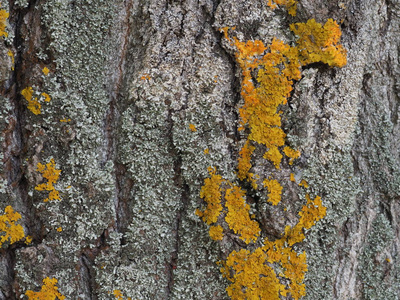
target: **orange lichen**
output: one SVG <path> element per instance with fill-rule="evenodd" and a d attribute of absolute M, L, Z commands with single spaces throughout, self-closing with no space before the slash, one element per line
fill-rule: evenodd
<path fill-rule="evenodd" d="M 210 226 L 209 233 L 210 237 L 214 240 L 222 240 L 223 236 L 223 228 L 219 225 L 215 225 L 217 226 Z"/>
<path fill-rule="evenodd" d="M 63 231 L 62 227 L 58 227 L 56 230 L 59 232 L 62 232 Z"/>
<path fill-rule="evenodd" d="M 325 25 L 318 23 L 312 18 L 305 23 L 299 23 L 291 24 L 290 28 L 298 37 L 297 42 L 297 46 L 299 54 L 299 59 L 302 65 L 318 62 L 322 62 L 334 67 L 343 67 L 347 62 L 346 51 L 342 45 L 338 45 L 341 35 L 341 31 L 339 26 L 335 20 L 328 19 Z"/>
<path fill-rule="evenodd" d="M 205 148 L 207 149 L 204 149 L 203 153 L 204 151 L 204 154 L 209 154 L 209 148 Z"/>
<path fill-rule="evenodd" d="M 245 299 L 258 299 L 279 300 L 280 291 L 284 291 L 284 285 L 280 283 L 273 269 L 265 263 L 267 258 L 266 253 L 261 248 L 257 248 L 254 252 L 242 249 L 238 251 L 231 252 L 226 261 L 222 264 L 221 271 L 224 277 L 225 277 L 233 283 L 226 289 L 229 296 L 234 300 Z M 229 274 L 233 272 L 233 276 Z"/>
<path fill-rule="evenodd" d="M 33 88 L 31 87 L 27 87 L 21 91 L 21 95 L 28 101 L 28 105 L 27 107 L 30 111 L 36 115 L 40 114 L 41 112 L 41 105 L 38 100 L 37 98 L 32 99 L 33 97 Z"/>
<path fill-rule="evenodd" d="M 7 18 L 9 17 L 9 13 L 6 10 L 2 9 L 0 11 L 0 37 L 5 36 L 3 37 L 8 37 L 8 33 L 6 31 L 6 26 Z M 1 2 L 0 5 L 1 7 Z"/>
<path fill-rule="evenodd" d="M 66 122 L 64 123 L 69 122 L 72 120 L 68 118 L 69 119 L 61 119 L 58 121 L 62 122 Z"/>
<path fill-rule="evenodd" d="M 326 214 L 326 209 L 327 208 L 322 205 L 321 197 L 317 196 L 312 201 L 308 193 L 306 196 L 307 203 L 302 209 L 299 213 L 300 217 L 301 217 L 298 224 L 304 228 L 309 229 L 313 226 L 314 226 L 316 222 L 323 218 Z"/>
<path fill-rule="evenodd" d="M 290 173 L 290 181 L 295 182 L 295 177 L 294 173 Z"/>
<path fill-rule="evenodd" d="M 43 74 L 46 76 L 49 74 L 50 70 L 46 67 L 45 66 L 42 70 Z"/>
<path fill-rule="evenodd" d="M 263 182 L 264 187 L 267 187 L 269 193 L 268 194 L 268 201 L 273 205 L 277 205 L 281 200 L 281 196 L 283 187 L 280 184 L 277 180 L 273 179 L 265 179 Z"/>
<path fill-rule="evenodd" d="M 289 158 L 290 158 L 289 164 L 292 165 L 294 160 L 295 159 L 299 158 L 301 154 L 300 151 L 296 150 L 293 149 L 287 146 L 283 149 L 284 154 Z"/>
<path fill-rule="evenodd" d="M 216 169 L 211 167 L 207 170 L 209 171 L 210 178 L 206 178 L 200 192 L 200 197 L 204 199 L 207 204 L 207 206 L 203 212 L 196 210 L 196 214 L 201 217 L 203 221 L 209 225 L 216 222 L 222 210 L 221 199 L 222 195 L 221 194 L 221 185 L 223 181 L 221 175 L 216 175 Z"/>
<path fill-rule="evenodd" d="M 13 71 L 14 71 L 15 59 L 13 52 L 10 50 L 8 50 L 7 54 L 11 59 L 12 64 L 11 69 Z"/>
<path fill-rule="evenodd" d="M 225 205 L 228 210 L 226 215 L 225 220 L 231 229 L 237 234 L 239 234 L 239 238 L 243 240 L 247 244 L 251 242 L 255 242 L 260 233 L 260 229 L 258 224 L 255 220 L 251 220 L 249 210 L 250 212 L 250 206 L 246 203 L 245 198 L 245 193 L 239 186 L 234 186 L 226 190 L 225 198 L 226 202 Z"/>
<path fill-rule="evenodd" d="M 32 240 L 32 236 L 28 235 L 27 237 L 26 235 L 25 241 L 26 246 L 27 245 L 31 244 Z"/>
<path fill-rule="evenodd" d="M 151 78 L 149 74 L 143 74 L 140 79 L 143 80 L 150 80 Z"/>
<path fill-rule="evenodd" d="M 255 149 L 255 147 L 251 145 L 249 141 L 246 141 L 245 145 L 242 148 L 239 153 L 238 164 L 238 178 L 241 180 L 247 179 L 252 182 L 254 182 L 255 188 L 257 188 L 257 185 L 253 179 L 254 179 L 254 174 L 249 172 L 252 166 L 251 163 L 251 156 L 253 152 Z"/>
<path fill-rule="evenodd" d="M 52 158 L 48 164 L 44 165 L 40 163 L 37 164 L 37 171 L 39 171 L 46 180 L 47 178 L 47 182 L 45 183 L 40 184 L 35 187 L 35 190 L 42 191 L 50 191 L 48 198 L 45 199 L 44 202 L 48 202 L 50 200 L 60 200 L 59 193 L 55 188 L 54 185 L 58 179 L 61 171 L 55 168 L 55 162 L 53 158 Z"/>
<path fill-rule="evenodd" d="M 274 9 L 278 6 L 276 5 L 281 5 L 286 7 L 288 12 L 291 16 L 296 16 L 297 6 L 297 4 L 298 0 L 268 0 L 268 1 L 267 5 L 273 9 Z"/>
<path fill-rule="evenodd" d="M 14 212 L 12 206 L 7 206 L 4 211 L 5 211 L 5 215 L 0 215 L 0 248 L 7 240 L 11 244 L 15 243 L 19 241 L 25 237 L 24 231 L 21 225 L 15 223 L 22 217 L 18 212 Z"/>
<path fill-rule="evenodd" d="M 200 197 L 206 201 L 207 205 L 206 209 L 204 211 L 196 210 L 196 215 L 200 216 L 208 225 L 216 223 L 223 210 L 227 212 L 225 218 L 220 220 L 225 220 L 229 227 L 234 233 L 239 235 L 239 238 L 248 243 L 256 241 L 257 237 L 259 236 L 260 230 L 258 223 L 250 218 L 250 206 L 246 203 L 245 192 L 239 187 L 231 183 L 230 181 L 222 179 L 221 175 L 216 175 L 216 170 L 212 168 L 209 168 L 210 178 L 206 178 L 200 192 Z M 209 232 L 212 239 L 217 240 L 221 240 L 223 236 L 223 228 L 219 225 L 211 226 Z M 221 200 L 225 200 L 223 205 Z M 224 198 L 221 197 L 224 192 Z"/>
<path fill-rule="evenodd" d="M 192 132 L 196 132 L 197 130 L 194 124 L 189 124 L 189 128 Z"/>
<path fill-rule="evenodd" d="M 51 101 L 51 97 L 46 93 L 44 92 L 40 94 L 44 97 L 44 101 L 49 102 Z"/>
<path fill-rule="evenodd" d="M 302 179 L 300 183 L 299 182 L 299 186 L 303 186 L 304 188 L 308 188 L 309 186 L 306 180 Z"/>
<path fill-rule="evenodd" d="M 43 279 L 43 284 L 41 288 L 41 291 L 37 292 L 36 292 L 29 290 L 25 293 L 29 300 L 54 300 L 56 299 L 63 300 L 66 298 L 58 291 L 58 287 L 56 285 L 58 281 L 56 280 L 58 279 L 46 277 L 47 278 Z"/>

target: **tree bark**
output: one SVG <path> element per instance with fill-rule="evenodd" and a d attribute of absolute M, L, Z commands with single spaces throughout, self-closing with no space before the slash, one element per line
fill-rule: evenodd
<path fill-rule="evenodd" d="M 56 278 L 59 292 L 68 299 L 119 299 L 115 291 L 120 291 L 126 299 L 230 299 L 225 290 L 231 282 L 222 277 L 217 261 L 226 259 L 232 251 L 242 249 L 254 250 L 255 245 L 242 243 L 232 231 L 221 241 L 213 241 L 208 234 L 208 226 L 194 213 L 205 205 L 199 195 L 210 165 L 224 178 L 241 185 L 261 230 L 261 238 L 279 238 L 287 225 L 293 226 L 299 219 L 298 213 L 305 202 L 305 192 L 321 196 L 327 211 L 325 217 L 305 233 L 306 239 L 295 247 L 297 252 L 307 254 L 306 299 L 400 299 L 400 226 L 400 122 L 399 1 L 345 0 L 303 0 L 298 3 L 297 15 L 292 18 L 282 6 L 272 10 L 264 0 L 202 0 L 198 1 L 148 0 L 11 0 L 1 2 L 1 8 L 10 14 L 0 48 L 0 142 L 0 216 L 9 205 L 23 217 L 18 222 L 32 239 L 4 243 L 0 250 L 0 300 L 26 298 L 27 290 L 40 291 L 44 278 Z M 276 173 L 283 186 L 282 201 L 277 207 L 266 202 L 266 191 L 254 191 L 249 184 L 237 180 L 238 156 L 249 132 L 238 131 L 242 74 L 235 57 L 235 49 L 219 30 L 225 27 L 234 28 L 239 41 L 260 40 L 267 44 L 277 37 L 290 45 L 295 39 L 288 25 L 313 19 L 323 24 L 331 17 L 339 23 L 342 31 L 341 43 L 347 50 L 347 65 L 342 68 L 331 68 L 321 63 L 303 67 L 301 79 L 295 82 L 287 105 L 282 106 L 282 127 L 287 135 L 286 144 L 301 151 L 301 157 L 291 165 L 284 161 L 279 172 L 259 155 L 253 157 L 253 171 L 265 177 Z M 28 108 L 30 102 L 20 93 L 30 86 L 41 107 L 38 115 Z M 53 158 L 55 170 L 62 170 L 53 186 L 39 166 L 50 169 Z M 305 189 L 287 179 L 292 172 L 297 183 L 304 179 L 310 187 Z M 59 193 L 59 199 L 44 201 L 52 191 Z"/>

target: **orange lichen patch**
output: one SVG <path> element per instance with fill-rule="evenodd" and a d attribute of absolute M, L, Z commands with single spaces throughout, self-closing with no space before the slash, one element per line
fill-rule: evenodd
<path fill-rule="evenodd" d="M 277 205 L 281 200 L 281 196 L 283 187 L 280 184 L 277 180 L 273 179 L 265 179 L 263 182 L 264 187 L 267 187 L 269 193 L 268 194 L 268 201 L 273 205 Z"/>
<path fill-rule="evenodd" d="M 27 237 L 26 235 L 25 242 L 26 246 L 27 245 L 31 244 L 32 240 L 32 238 L 29 234 Z"/>
<path fill-rule="evenodd" d="M 37 164 L 37 171 L 39 171 L 46 180 L 47 178 L 47 182 L 45 183 L 40 184 L 35 187 L 35 190 L 42 191 L 50 191 L 48 198 L 45 199 L 44 202 L 48 202 L 50 200 L 60 200 L 59 193 L 55 188 L 54 185 L 58 179 L 61 171 L 55 168 L 55 162 L 53 158 L 52 158 L 48 164 L 44 165 L 40 163 Z"/>
<path fill-rule="evenodd" d="M 299 59 L 302 65 L 318 62 L 322 62 L 335 67 L 343 67 L 347 62 L 346 51 L 342 45 L 338 45 L 341 35 L 341 31 L 339 26 L 336 21 L 328 19 L 325 25 L 316 22 L 315 19 L 311 19 L 304 23 L 299 23 L 291 24 L 290 28 L 298 37 L 297 42 L 297 46 L 299 54 Z"/>
<path fill-rule="evenodd" d="M 46 76 L 49 74 L 50 70 L 46 67 L 45 66 L 42 70 L 43 74 Z"/>
<path fill-rule="evenodd" d="M 7 240 L 11 244 L 19 241 L 25 237 L 24 231 L 22 225 L 16 223 L 20 218 L 21 220 L 21 215 L 13 210 L 12 206 L 7 206 L 5 209 L 5 214 L 0 216 L 0 248 Z"/>
<path fill-rule="evenodd" d="M 290 181 L 295 182 L 295 177 L 294 173 L 290 173 Z"/>
<path fill-rule="evenodd" d="M 204 154 L 209 154 L 209 148 L 205 148 L 207 149 L 204 149 L 203 153 L 204 151 Z"/>
<path fill-rule="evenodd" d="M 255 147 L 251 145 L 249 141 L 246 141 L 245 145 L 242 148 L 239 153 L 238 164 L 238 179 L 243 180 L 250 177 L 251 178 L 253 177 L 253 173 L 248 173 L 252 166 L 251 163 L 251 155 L 255 149 Z"/>
<path fill-rule="evenodd" d="M 228 211 L 226 215 L 225 220 L 229 226 L 235 233 L 239 234 L 239 238 L 243 240 L 247 244 L 251 242 L 255 242 L 260 233 L 260 229 L 258 224 L 255 220 L 251 220 L 249 212 L 251 207 L 246 203 L 245 198 L 245 193 L 239 186 L 234 186 L 226 190 L 225 199 L 226 201 L 225 206 L 227 207 Z"/>
<path fill-rule="evenodd" d="M 0 11 L 0 37 L 5 36 L 3 37 L 8 37 L 8 33 L 6 31 L 6 26 L 7 18 L 9 17 L 9 13 L 6 10 L 2 9 Z M 1 2 L 0 5 L 1 7 Z"/>
<path fill-rule="evenodd" d="M 273 163 L 276 168 L 276 169 L 280 169 L 280 164 L 283 156 L 282 155 L 278 149 L 277 147 L 271 147 L 269 150 L 264 153 L 263 157 Z"/>
<path fill-rule="evenodd" d="M 41 105 L 38 100 L 37 98 L 32 99 L 33 97 L 33 88 L 31 87 L 27 87 L 21 91 L 21 95 L 28 101 L 28 105 L 27 107 L 30 111 L 36 115 L 40 114 L 41 112 Z"/>
<path fill-rule="evenodd" d="M 215 225 L 217 226 L 211 226 L 209 230 L 209 234 L 212 239 L 215 240 L 222 240 L 223 236 L 223 228 L 219 225 Z"/>
<path fill-rule="evenodd" d="M 285 146 L 283 150 L 284 154 L 289 158 L 290 158 L 289 164 L 292 165 L 294 160 L 295 159 L 299 158 L 301 154 L 300 151 L 292 149 L 291 147 Z"/>
<path fill-rule="evenodd" d="M 15 59 L 13 52 L 10 50 L 8 50 L 7 54 L 11 59 L 12 63 L 11 70 L 14 71 Z"/>
<path fill-rule="evenodd" d="M 64 123 L 69 122 L 72 120 L 68 118 L 69 119 L 61 119 L 58 121 L 62 122 L 66 122 Z"/>
<path fill-rule="evenodd" d="M 46 93 L 44 92 L 40 94 L 44 97 L 44 101 L 49 102 L 51 101 L 51 97 Z"/>
<path fill-rule="evenodd" d="M 58 279 L 46 277 L 43 281 L 43 284 L 41 290 L 42 291 L 36 292 L 29 290 L 25 293 L 29 300 L 54 300 L 56 299 L 63 300 L 66 298 L 58 291 L 58 287 L 56 285 L 58 281 L 56 280 Z"/>
<path fill-rule="evenodd" d="M 188 128 L 189 126 L 189 128 L 192 132 L 196 132 L 197 130 L 194 124 L 189 124 Z"/>
<path fill-rule="evenodd" d="M 300 181 L 299 186 L 303 186 L 304 188 L 308 188 L 309 186 L 306 180 L 302 179 L 304 180 L 301 180 L 301 183 Z"/>
<path fill-rule="evenodd" d="M 216 222 L 222 210 L 221 199 L 221 185 L 223 181 L 221 175 L 216 175 L 216 169 L 211 167 L 207 170 L 209 171 L 210 178 L 206 178 L 200 192 L 200 197 L 203 198 L 207 205 L 206 209 L 202 213 L 200 210 L 196 210 L 196 215 L 202 218 L 203 221 L 209 225 Z"/>
<path fill-rule="evenodd" d="M 151 78 L 149 74 L 143 74 L 140 79 L 143 80 L 150 80 Z"/>
<path fill-rule="evenodd" d="M 312 201 L 308 193 L 306 196 L 307 203 L 302 209 L 299 213 L 300 216 L 299 225 L 306 229 L 310 229 L 311 227 L 315 225 L 316 222 L 323 218 L 326 214 L 326 209 L 327 208 L 322 205 L 321 197 L 317 196 Z"/>
<path fill-rule="evenodd" d="M 267 5 L 273 9 L 274 9 L 279 5 L 285 6 L 287 8 L 288 12 L 291 16 L 296 16 L 297 6 L 297 4 L 298 0 L 268 0 L 268 1 Z"/>
<path fill-rule="evenodd" d="M 59 232 L 62 232 L 63 231 L 62 227 L 58 227 L 56 230 Z"/>
<path fill-rule="evenodd" d="M 232 282 L 230 286 L 226 289 L 229 296 L 234 300 L 245 299 L 258 299 L 279 300 L 281 292 L 285 289 L 284 285 L 280 283 L 274 271 L 270 266 L 266 264 L 267 255 L 261 248 L 257 248 L 254 252 L 242 249 L 239 251 L 232 251 L 221 269 L 222 275 Z"/>

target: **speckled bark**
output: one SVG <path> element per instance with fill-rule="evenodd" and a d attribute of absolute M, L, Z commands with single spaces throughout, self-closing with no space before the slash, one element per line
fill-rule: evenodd
<path fill-rule="evenodd" d="M 202 0 L 198 1 L 138 0 L 2 0 L 1 5 L 10 13 L 7 30 L 10 37 L 0 40 L 0 142 L 0 212 L 9 204 L 21 214 L 25 233 L 34 237 L 30 245 L 21 242 L 0 248 L 0 299 L 19 299 L 28 290 L 39 291 L 44 277 L 58 278 L 59 291 L 69 299 L 116 299 L 111 293 L 116 289 L 133 299 L 228 299 L 225 289 L 229 283 L 221 277 L 216 261 L 225 258 L 232 249 L 245 246 L 225 240 L 219 244 L 209 239 L 207 226 L 193 213 L 202 205 L 199 192 L 209 166 L 216 166 L 224 178 L 234 181 L 239 150 L 246 138 L 245 133 L 237 131 L 241 73 L 234 59 L 234 51 L 218 29 L 235 26 L 240 40 L 260 39 L 267 43 L 276 37 L 288 43 L 295 40 L 287 25 L 313 18 L 322 23 L 331 17 L 341 23 L 343 44 L 348 51 L 348 64 L 341 69 L 315 64 L 305 68 L 282 115 L 288 143 L 303 153 L 293 166 L 283 163 L 281 174 L 295 173 L 296 178 L 306 179 L 327 208 L 327 216 L 306 234 L 306 240 L 296 248 L 307 253 L 306 299 L 399 299 L 400 291 L 400 220 L 400 138 L 399 115 L 400 91 L 400 40 L 400 1 L 344 0 L 301 0 L 295 19 L 279 8 L 273 12 L 263 0 Z M 249 198 L 264 236 L 279 236 L 286 225 L 297 223 L 297 213 L 305 201 L 300 191 L 284 181 L 283 205 L 290 208 L 287 212 L 266 203 L 264 195 L 248 192 Z M 56 186 L 62 201 L 42 202 L 48 194 L 34 189 L 44 179 L 36 169 L 37 163 L 46 163 L 53 157 L 61 174 Z M 27 102 L 19 93 L 28 86 L 51 95 L 52 101 L 42 104 L 42 114 L 35 115 L 27 109 Z M 274 166 L 256 158 L 254 167 L 258 174 L 270 174 Z M 15 54 L 15 70 L 12 65 L 8 50 Z M 48 76 L 41 73 L 44 66 L 51 70 Z M 190 130 L 189 124 L 195 125 L 197 131 Z"/>

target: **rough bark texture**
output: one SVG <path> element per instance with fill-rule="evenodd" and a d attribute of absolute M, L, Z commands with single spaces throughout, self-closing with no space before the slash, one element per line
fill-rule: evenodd
<path fill-rule="evenodd" d="M 7 33 L 0 46 L 0 129 L 1 133 L 0 210 L 10 205 L 21 214 L 25 234 L 33 237 L 32 243 L 4 244 L 0 250 L 0 299 L 21 299 L 27 290 L 39 291 L 44 277 L 57 278 L 59 290 L 68 299 L 116 299 L 111 293 L 116 289 L 133 299 L 228 299 L 225 289 L 229 283 L 223 279 L 215 262 L 238 247 L 229 241 L 215 242 L 210 239 L 207 226 L 193 213 L 203 205 L 199 193 L 209 166 L 215 166 L 224 177 L 234 181 L 239 149 L 245 140 L 245 133 L 237 131 L 241 75 L 234 56 L 234 51 L 218 28 L 235 26 L 240 40 L 260 39 L 267 43 L 275 36 L 287 42 L 294 41 L 287 25 L 313 18 L 322 23 L 331 17 L 341 23 L 343 44 L 348 52 L 348 64 L 340 69 L 317 64 L 305 68 L 282 115 L 288 143 L 303 153 L 293 166 L 282 165 L 282 174 L 295 173 L 296 178 L 306 179 L 328 208 L 326 217 L 310 230 L 298 249 L 307 253 L 306 299 L 399 299 L 400 291 L 400 168 L 399 100 L 400 95 L 399 28 L 400 1 L 396 0 L 301 0 L 296 17 L 289 17 L 284 9 L 271 10 L 264 0 L 62 0 L 1 0 L 1 8 L 9 12 Z M 249 197 L 264 236 L 280 235 L 285 225 L 297 222 L 297 212 L 304 203 L 304 194 L 284 183 L 283 201 L 289 212 L 268 204 L 262 194 Z M 43 202 L 49 192 L 34 190 L 44 180 L 37 170 L 37 163 L 47 164 L 52 157 L 62 171 L 56 185 L 62 201 Z M 42 102 L 42 114 L 32 114 L 20 92 L 27 87 L 50 94 L 51 102 Z M 269 174 L 274 167 L 260 160 L 253 163 L 258 173 Z M 11 60 L 8 50 L 15 54 L 14 71 Z M 41 71 L 45 66 L 51 71 L 47 76 Z M 188 124 L 194 124 L 198 131 L 191 131 Z"/>

